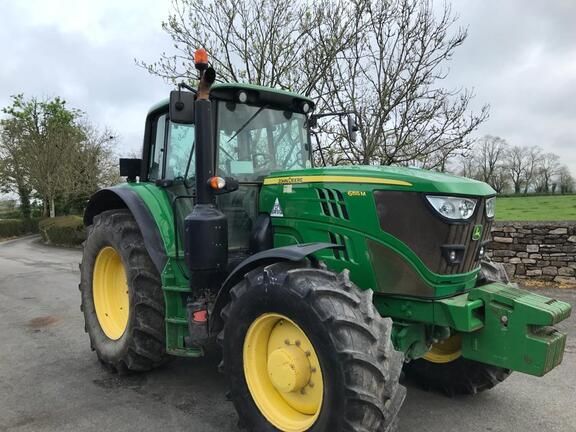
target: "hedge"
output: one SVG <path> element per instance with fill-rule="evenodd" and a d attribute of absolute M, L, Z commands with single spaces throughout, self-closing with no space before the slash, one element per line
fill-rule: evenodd
<path fill-rule="evenodd" d="M 62 217 L 51 218 L 42 220 L 39 225 L 39 230 L 44 242 L 48 244 L 63 246 L 79 246 L 86 238 L 86 234 L 83 223 L 83 219 L 78 216 L 60 216 Z"/>
<path fill-rule="evenodd" d="M 39 222 L 43 219 L 39 218 L 33 218 L 29 219 L 0 219 L 0 238 L 6 238 L 17 237 L 22 235 L 34 233 L 38 233 L 39 227 Z"/>

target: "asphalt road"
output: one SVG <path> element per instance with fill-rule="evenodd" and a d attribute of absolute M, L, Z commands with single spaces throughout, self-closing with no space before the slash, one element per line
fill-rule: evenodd
<path fill-rule="evenodd" d="M 237 417 L 232 404 L 225 399 L 226 386 L 213 361 L 202 359 L 176 359 L 160 370 L 145 374 L 122 377 L 111 375 L 100 366 L 90 349 L 79 308 L 78 267 L 81 251 L 58 249 L 41 245 L 36 237 L 0 243 L 0 431 L 95 431 L 152 431 L 237 432 Z M 576 319 L 574 315 L 561 326 L 570 336 L 563 364 L 544 378 L 537 378 L 516 374 L 494 390 L 472 397 L 450 399 L 409 387 L 407 400 L 401 412 L 401 432 L 421 431 L 432 432 L 511 432 L 576 432 Z M 543 293 L 576 304 L 576 290 L 548 290 Z"/>

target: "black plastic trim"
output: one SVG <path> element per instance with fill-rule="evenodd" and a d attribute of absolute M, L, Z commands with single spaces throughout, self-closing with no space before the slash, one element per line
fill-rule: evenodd
<path fill-rule="evenodd" d="M 165 250 L 163 241 L 154 219 L 148 208 L 137 193 L 128 188 L 122 187 L 112 187 L 99 190 L 91 197 L 84 214 L 84 222 L 85 226 L 92 225 L 95 216 L 105 211 L 115 209 L 128 208 L 131 212 L 142 234 L 146 248 L 159 273 L 162 273 L 167 261 L 167 256 Z"/>

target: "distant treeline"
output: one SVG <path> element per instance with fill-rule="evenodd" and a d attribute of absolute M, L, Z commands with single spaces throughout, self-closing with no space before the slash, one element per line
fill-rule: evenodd
<path fill-rule="evenodd" d="M 500 194 L 518 194 L 535 193 L 542 194 L 559 193 L 566 194 L 575 192 L 575 182 L 567 166 L 560 163 L 560 158 L 556 153 L 544 152 L 540 146 L 511 146 L 503 138 L 487 135 L 478 140 L 469 151 L 458 159 L 455 171 L 461 175 L 483 181 L 491 185 Z"/>

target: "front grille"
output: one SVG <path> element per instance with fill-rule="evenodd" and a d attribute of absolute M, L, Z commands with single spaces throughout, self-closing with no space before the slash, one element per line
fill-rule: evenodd
<path fill-rule="evenodd" d="M 463 273 L 471 271 L 479 266 L 479 248 L 489 239 L 491 222 L 485 215 L 485 199 L 474 197 L 479 200 L 473 216 L 468 222 L 448 222 L 443 219 L 430 207 L 423 193 L 391 191 L 375 191 L 374 195 L 381 228 L 407 245 L 423 262 L 432 271 L 439 274 L 452 274 Z M 442 245 L 461 245 L 465 248 L 460 262 L 456 264 L 449 264 L 442 253 Z M 481 240 L 472 240 L 472 234 L 475 225 L 483 225 Z"/>

